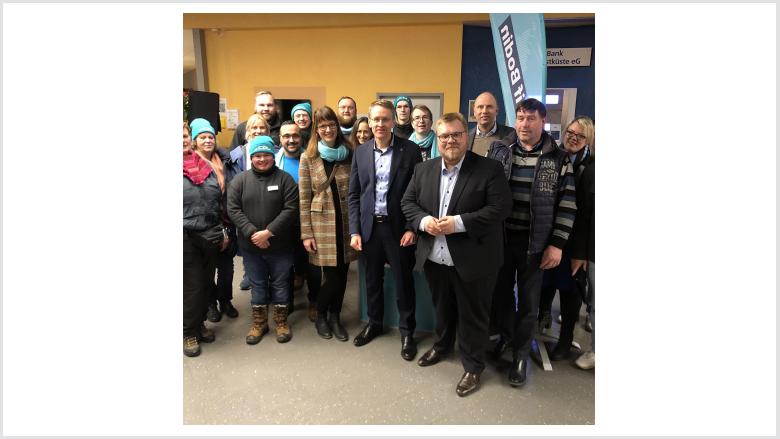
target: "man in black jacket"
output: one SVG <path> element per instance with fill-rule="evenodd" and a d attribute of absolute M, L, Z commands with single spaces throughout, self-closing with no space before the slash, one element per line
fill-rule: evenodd
<path fill-rule="evenodd" d="M 439 118 L 435 124 L 440 156 L 417 165 L 402 201 L 402 208 L 407 218 L 418 232 L 419 238 L 416 255 L 416 269 L 423 269 L 432 293 L 436 316 L 436 342 L 419 360 L 418 364 L 423 367 L 435 364 L 447 353 L 452 351 L 457 336 L 462 363 L 465 371 L 455 390 L 459 396 L 465 396 L 477 389 L 481 374 L 485 366 L 484 355 L 488 342 L 488 326 L 493 287 L 502 262 L 503 222 L 511 212 L 512 202 L 511 194 L 500 164 L 467 151 L 466 135 L 467 123 L 460 113 L 448 113 Z"/>
<path fill-rule="evenodd" d="M 255 97 L 255 113 L 263 117 L 269 125 L 270 129 L 269 136 L 272 138 L 275 145 L 279 145 L 279 132 L 282 121 L 282 117 L 278 113 L 278 109 L 271 91 L 259 91 Z M 240 123 L 237 127 L 230 145 L 230 151 L 245 143 L 246 135 L 246 121 Z"/>
<path fill-rule="evenodd" d="M 399 328 L 402 338 L 401 357 L 408 361 L 412 361 L 418 352 L 413 336 L 416 325 L 415 314 L 416 300 L 413 277 L 415 232 L 402 213 L 400 203 L 416 164 L 422 161 L 420 149 L 415 143 L 393 135 L 393 106 L 389 100 L 379 100 L 371 104 L 369 114 L 369 125 L 374 135 L 372 139 L 357 148 L 353 156 L 348 197 L 351 247 L 360 252 L 366 266 L 366 291 L 369 322 L 354 340 L 356 346 L 365 345 L 382 332 L 384 317 L 384 294 L 383 290 L 385 262 L 389 263 L 392 270 L 399 314 Z"/>
<path fill-rule="evenodd" d="M 236 226 L 239 246 L 242 252 L 244 263 L 251 286 L 251 297 L 253 324 L 246 338 L 247 344 L 257 344 L 268 330 L 268 304 L 273 304 L 273 316 L 276 326 L 277 341 L 281 343 L 289 341 L 293 337 L 287 321 L 287 304 L 291 293 L 289 277 L 293 262 L 293 252 L 298 239 L 293 228 L 299 215 L 298 187 L 291 175 L 275 167 L 272 138 L 265 136 L 257 136 L 250 142 L 251 170 L 239 174 L 229 186 L 228 203 L 228 214 Z"/>

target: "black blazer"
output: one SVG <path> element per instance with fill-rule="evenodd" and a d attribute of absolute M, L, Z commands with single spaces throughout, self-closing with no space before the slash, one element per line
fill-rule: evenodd
<path fill-rule="evenodd" d="M 348 197 L 350 234 L 359 234 L 364 241 L 370 239 L 372 233 L 375 202 L 375 163 L 374 158 L 375 138 L 357 147 L 353 156 Z M 389 220 L 398 235 L 398 240 L 405 229 L 412 230 L 411 226 L 407 222 L 401 210 L 401 199 L 412 176 L 414 166 L 422 161 L 420 150 L 416 144 L 398 136 L 394 136 L 389 185 L 387 197 L 387 208 Z"/>
<path fill-rule="evenodd" d="M 446 236 L 448 248 L 458 274 L 465 281 L 472 281 L 491 274 L 496 274 L 503 263 L 503 222 L 510 215 L 512 207 L 512 194 L 502 166 L 498 161 L 482 157 L 472 152 L 467 151 L 453 191 L 447 215 L 460 215 L 466 229 L 466 233 L 455 233 Z M 416 167 L 401 204 L 404 213 L 418 234 L 416 269 L 421 270 L 433 246 L 434 237 L 419 229 L 420 221 L 426 216 L 438 217 L 440 180 L 442 163 L 442 158 L 438 157 L 422 163 Z"/>

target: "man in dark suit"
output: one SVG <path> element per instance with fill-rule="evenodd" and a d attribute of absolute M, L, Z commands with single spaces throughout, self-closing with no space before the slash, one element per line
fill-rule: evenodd
<path fill-rule="evenodd" d="M 498 105 L 495 96 L 491 93 L 486 91 L 478 95 L 473 106 L 473 114 L 477 120 L 477 124 L 473 129 L 469 131 L 468 148 L 471 151 L 481 156 L 486 156 L 490 145 L 494 141 L 500 140 L 514 132 L 512 128 L 497 123 Z"/>
<path fill-rule="evenodd" d="M 402 209 L 407 218 L 420 233 L 416 256 L 416 269 L 423 268 L 432 293 L 436 316 L 436 343 L 419 359 L 418 364 L 423 367 L 435 364 L 446 354 L 452 351 L 457 333 L 461 359 L 465 372 L 455 389 L 458 396 L 465 396 L 477 389 L 480 376 L 485 366 L 484 352 L 488 344 L 488 327 L 493 288 L 503 261 L 503 221 L 510 215 L 512 204 L 511 193 L 500 164 L 467 151 L 465 118 L 458 113 L 447 113 L 437 120 L 435 126 L 441 158 L 431 159 L 417 166 L 402 201 Z"/>
<path fill-rule="evenodd" d="M 413 334 L 416 326 L 415 315 L 415 294 L 413 276 L 415 231 L 405 218 L 400 208 L 401 199 L 413 173 L 414 166 L 422 161 L 420 150 L 416 144 L 393 134 L 393 104 L 386 100 L 372 102 L 369 112 L 369 125 L 375 137 L 356 149 L 353 157 L 348 198 L 351 247 L 360 252 L 366 267 L 367 306 L 369 322 L 354 340 L 356 346 L 364 346 L 383 331 L 384 297 L 383 290 L 385 261 L 390 264 L 394 277 L 399 315 L 399 328 L 402 338 L 401 357 L 408 361 L 413 360 L 417 352 Z"/>

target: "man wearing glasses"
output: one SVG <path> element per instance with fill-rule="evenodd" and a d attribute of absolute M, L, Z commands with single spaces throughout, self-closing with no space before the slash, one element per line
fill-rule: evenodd
<path fill-rule="evenodd" d="M 477 96 L 473 106 L 473 114 L 477 120 L 477 124 L 469 133 L 468 145 L 470 150 L 481 156 L 486 156 L 490 145 L 495 141 L 500 140 L 511 134 L 514 129 L 497 123 L 498 106 L 496 98 L 492 93 L 485 91 Z"/>
<path fill-rule="evenodd" d="M 507 238 L 503 263 L 494 295 L 491 316 L 493 325 L 500 330 L 502 337 L 493 352 L 499 357 L 511 339 L 513 365 L 509 373 L 510 386 L 519 387 L 526 382 L 527 360 L 535 330 L 540 297 L 543 270 L 558 267 L 576 215 L 575 186 L 572 167 L 567 152 L 559 148 L 552 137 L 545 130 L 546 106 L 534 98 L 522 100 L 516 107 L 515 133 L 503 140 L 492 143 L 487 157 L 500 161 L 511 188 L 513 205 L 511 213 L 505 224 Z M 514 297 L 515 278 L 517 285 L 517 303 Z"/>
<path fill-rule="evenodd" d="M 369 110 L 369 122 L 374 138 L 356 148 L 353 158 L 348 198 L 351 247 L 360 252 L 365 264 L 368 323 L 354 340 L 355 346 L 363 346 L 382 333 L 384 318 L 384 295 L 383 291 L 385 262 L 389 263 L 393 274 L 399 317 L 399 330 L 401 334 L 401 357 L 408 361 L 412 361 L 418 352 L 413 336 L 416 325 L 415 314 L 416 300 L 413 277 L 415 230 L 407 221 L 401 210 L 401 199 L 411 178 L 415 165 L 422 161 L 420 150 L 414 143 L 393 134 L 393 104 L 387 100 L 380 100 L 372 103 Z"/>
<path fill-rule="evenodd" d="M 436 121 L 435 126 L 440 156 L 417 166 L 403 198 L 402 210 L 419 235 L 416 256 L 416 269 L 424 271 L 432 294 L 436 318 L 436 339 L 432 348 L 420 357 L 418 365 L 424 367 L 436 364 L 447 354 L 453 351 L 457 333 L 461 361 L 465 371 L 456 388 L 458 396 L 466 396 L 477 389 L 481 374 L 485 367 L 485 351 L 488 345 L 488 326 L 493 288 L 503 259 L 503 222 L 511 212 L 512 196 L 500 164 L 467 151 L 467 122 L 460 113 L 447 113 Z"/>

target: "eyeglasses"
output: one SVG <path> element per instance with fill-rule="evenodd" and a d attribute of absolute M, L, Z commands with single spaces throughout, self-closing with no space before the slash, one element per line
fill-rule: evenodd
<path fill-rule="evenodd" d="M 374 123 L 376 125 L 383 125 L 387 124 L 392 120 L 388 118 L 373 118 L 369 120 Z"/>
<path fill-rule="evenodd" d="M 464 131 L 460 131 L 458 132 L 449 133 L 447 134 L 437 135 L 438 140 L 443 143 L 444 142 L 448 140 L 457 140 L 461 138 L 461 137 L 464 133 Z"/>
<path fill-rule="evenodd" d="M 318 131 L 322 132 L 326 132 L 329 130 L 334 131 L 337 129 L 337 125 L 334 123 L 330 123 L 332 124 L 327 124 L 319 125 L 317 129 Z"/>
<path fill-rule="evenodd" d="M 428 120 L 428 121 L 432 119 L 426 115 L 422 115 L 424 116 L 417 116 L 412 118 L 413 121 L 416 122 L 423 120 L 423 121 Z"/>
<path fill-rule="evenodd" d="M 566 130 L 566 135 L 570 137 L 576 137 L 577 141 L 585 141 L 586 139 L 586 137 L 584 135 L 578 134 L 570 130 Z"/>

